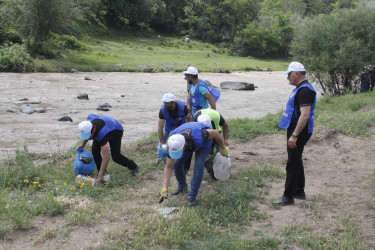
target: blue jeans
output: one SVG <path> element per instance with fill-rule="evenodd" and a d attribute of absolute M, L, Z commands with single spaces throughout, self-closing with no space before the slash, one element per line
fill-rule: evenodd
<path fill-rule="evenodd" d="M 206 159 L 210 149 L 204 148 L 199 148 L 195 153 L 195 162 L 193 175 L 191 183 L 191 187 L 188 196 L 191 197 L 196 197 L 202 182 L 204 171 L 204 163 Z M 178 182 L 178 188 L 181 189 L 185 188 L 187 185 L 186 181 L 186 177 L 184 167 L 185 163 L 191 156 L 193 152 L 184 151 L 182 157 L 174 161 L 174 167 L 173 165 L 175 175 Z"/>
<path fill-rule="evenodd" d="M 167 142 L 167 140 L 169 137 L 170 132 L 166 131 L 163 129 L 163 136 L 166 142 Z M 160 159 L 161 159 L 161 157 L 159 153 L 159 151 L 157 151 L 157 158 Z M 159 140 L 158 146 L 161 147 L 161 143 Z"/>

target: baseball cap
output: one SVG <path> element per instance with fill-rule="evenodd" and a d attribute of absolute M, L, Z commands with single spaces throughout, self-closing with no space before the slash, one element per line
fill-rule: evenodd
<path fill-rule="evenodd" d="M 194 67 L 190 67 L 185 71 L 183 71 L 183 74 L 188 75 L 198 75 L 198 70 Z"/>
<path fill-rule="evenodd" d="M 172 102 L 177 100 L 175 96 L 173 95 L 175 94 L 169 93 L 165 93 L 162 99 L 160 99 L 164 102 Z"/>
<path fill-rule="evenodd" d="M 305 71 L 305 69 L 303 65 L 301 63 L 297 62 L 291 62 L 289 65 L 288 70 L 283 73 L 284 75 L 288 74 L 293 71 L 299 71 L 297 72 Z"/>
<path fill-rule="evenodd" d="M 197 122 L 198 122 L 205 125 L 206 126 L 210 128 L 212 128 L 211 119 L 208 115 L 204 114 L 202 115 L 201 115 L 197 118 Z"/>
<path fill-rule="evenodd" d="M 80 139 L 85 140 L 89 139 L 91 135 L 92 123 L 89 121 L 82 121 L 78 126 L 79 131 L 79 135 Z"/>
<path fill-rule="evenodd" d="M 185 138 L 183 135 L 179 134 L 175 134 L 170 137 L 169 138 L 167 143 L 168 145 L 169 150 L 169 154 L 172 159 L 180 159 L 183 153 L 183 149 L 185 144 Z"/>

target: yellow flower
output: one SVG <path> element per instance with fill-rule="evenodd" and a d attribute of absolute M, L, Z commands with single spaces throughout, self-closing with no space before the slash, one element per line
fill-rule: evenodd
<path fill-rule="evenodd" d="M 80 187 L 81 189 L 84 185 L 84 184 L 83 182 Z"/>
<path fill-rule="evenodd" d="M 64 185 L 66 185 L 68 184 L 64 182 Z"/>
<path fill-rule="evenodd" d="M 70 190 L 75 190 L 75 187 L 70 187 Z"/>
<path fill-rule="evenodd" d="M 35 183 L 35 185 L 40 183 L 38 182 L 33 182 L 34 185 Z"/>
<path fill-rule="evenodd" d="M 42 186 L 43 185 L 39 184 L 38 187 L 41 188 Z"/>
<path fill-rule="evenodd" d="M 22 182 L 27 183 L 28 183 L 30 182 L 26 179 Z"/>

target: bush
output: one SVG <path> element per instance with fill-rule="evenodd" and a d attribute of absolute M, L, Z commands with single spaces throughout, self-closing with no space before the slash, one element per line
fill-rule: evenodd
<path fill-rule="evenodd" d="M 2 45 L 6 43 L 15 43 L 22 44 L 22 40 L 21 38 L 12 28 L 8 27 L 0 27 L 0 45 Z"/>
<path fill-rule="evenodd" d="M 31 71 L 33 67 L 34 63 L 34 61 L 24 45 L 16 44 L 10 45 L 6 44 L 5 46 L 1 47 L 0 48 L 0 71 L 5 71 L 20 72 Z"/>

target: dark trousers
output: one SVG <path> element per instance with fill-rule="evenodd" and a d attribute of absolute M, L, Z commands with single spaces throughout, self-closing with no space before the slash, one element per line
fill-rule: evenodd
<path fill-rule="evenodd" d="M 302 155 L 304 150 L 305 145 L 311 137 L 311 135 L 305 131 L 299 135 L 297 142 L 297 147 L 294 149 L 292 149 L 287 146 L 288 158 L 286 169 L 286 176 L 284 196 L 291 198 L 295 197 L 294 196 L 296 191 L 304 190 L 305 186 L 305 181 L 304 168 L 302 159 Z M 287 133 L 287 140 L 289 139 L 294 129 Z"/>
<path fill-rule="evenodd" d="M 138 167 L 137 166 L 135 162 L 122 155 L 120 151 L 121 149 L 121 141 L 123 133 L 122 131 L 116 131 L 117 133 L 112 134 L 110 139 L 109 140 L 110 151 L 111 151 L 112 160 L 122 166 L 127 167 L 130 169 L 134 169 Z M 102 161 L 101 150 L 101 145 L 95 140 L 93 140 L 92 149 L 92 153 L 98 172 L 100 169 Z"/>

